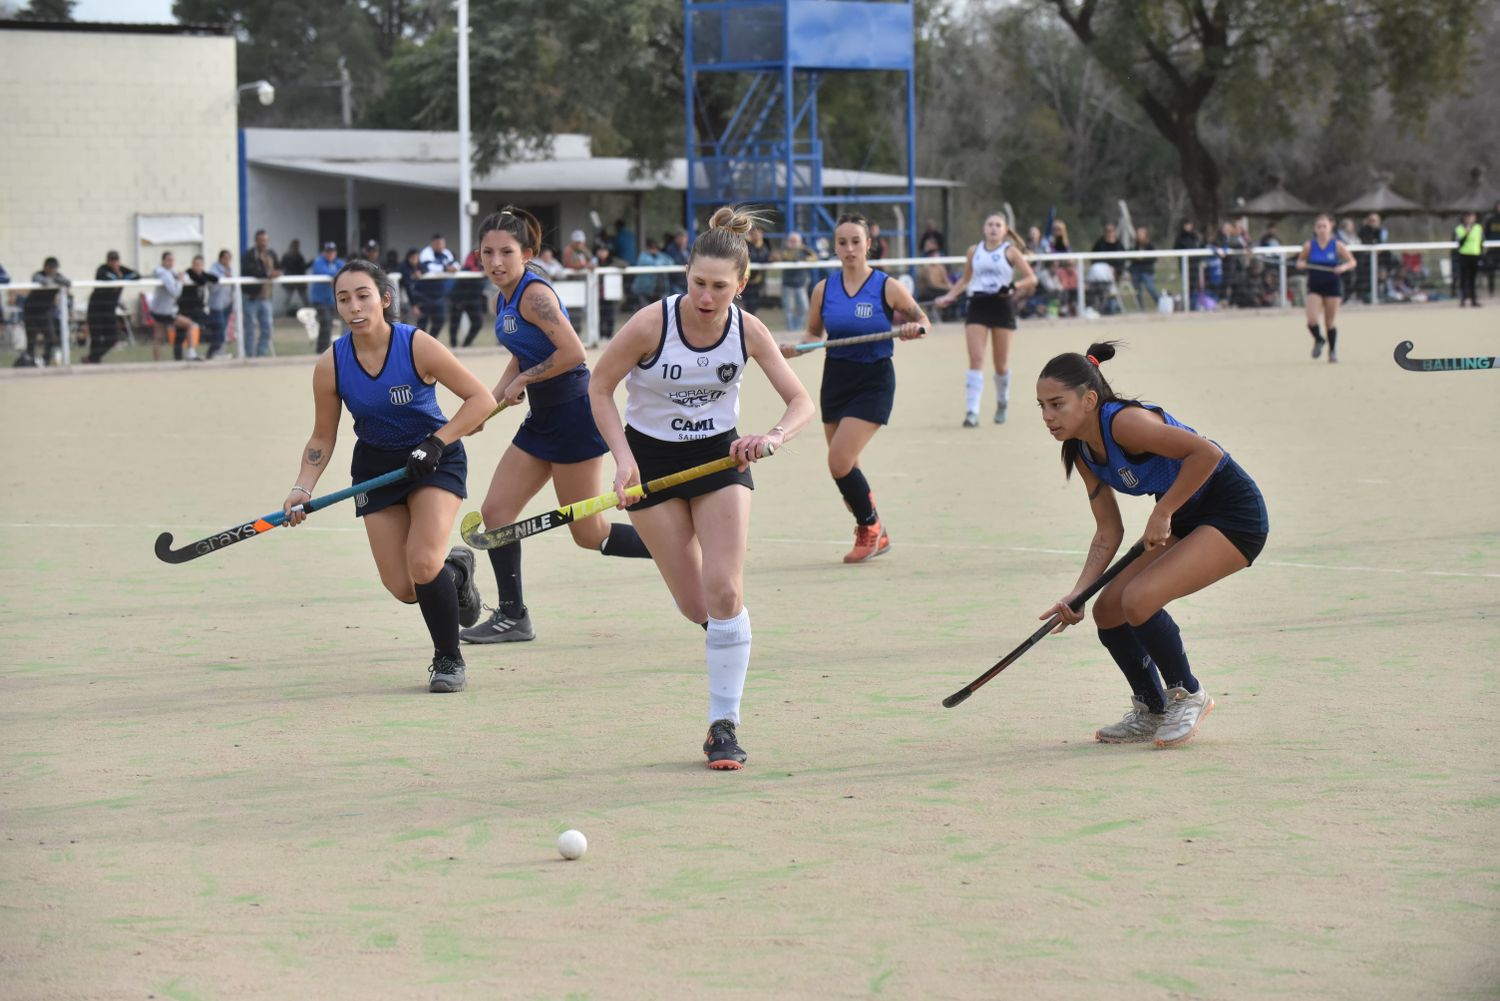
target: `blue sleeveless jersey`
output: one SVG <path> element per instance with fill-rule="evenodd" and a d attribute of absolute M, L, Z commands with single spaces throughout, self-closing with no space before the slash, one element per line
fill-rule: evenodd
<path fill-rule="evenodd" d="M 1099 417 L 1106 454 L 1105 462 L 1095 462 L 1086 443 L 1079 441 L 1079 456 L 1088 469 L 1100 480 L 1119 492 L 1137 496 L 1149 494 L 1159 499 L 1175 482 L 1182 465 L 1180 460 L 1148 453 L 1140 454 L 1127 453 L 1114 439 L 1112 425 L 1115 416 L 1127 406 L 1141 406 L 1160 415 L 1167 425 L 1197 434 L 1194 429 L 1178 421 L 1160 407 L 1116 401 L 1105 403 L 1101 408 Z M 1223 452 L 1215 472 L 1228 460 L 1228 452 Z M 1202 487 L 1192 497 L 1202 492 Z"/>
<path fill-rule="evenodd" d="M 891 330 L 893 312 L 885 302 L 884 289 L 888 276 L 882 271 L 875 269 L 852 297 L 845 292 L 842 272 L 836 272 L 825 281 L 820 315 L 830 346 L 826 351 L 830 358 L 868 364 L 890 358 L 893 354 L 893 342 L 888 340 L 839 348 L 831 345 L 839 339 Z"/>
<path fill-rule="evenodd" d="M 497 293 L 495 330 L 498 342 L 517 357 L 522 372 L 530 369 L 555 353 L 555 347 L 544 331 L 521 316 L 520 304 L 527 287 L 535 281 L 553 292 L 552 286 L 533 271 L 526 270 L 509 301 L 501 291 Z M 585 364 L 581 363 L 572 370 L 533 384 L 526 389 L 530 406 L 550 406 L 586 395 L 588 388 L 588 371 Z M 565 318 L 571 318 L 559 298 L 558 306 Z"/>
<path fill-rule="evenodd" d="M 1340 263 L 1337 248 L 1337 242 L 1336 238 L 1331 237 L 1325 246 L 1320 246 L 1314 237 L 1309 243 L 1308 263 L 1314 264 L 1326 267 L 1336 267 Z"/>
<path fill-rule="evenodd" d="M 333 345 L 337 392 L 353 417 L 355 434 L 360 441 L 374 448 L 391 450 L 415 447 L 448 421 L 436 403 L 435 387 L 424 382 L 415 366 L 412 350 L 414 326 L 398 323 L 393 325 L 385 362 L 379 372 L 373 377 L 362 368 L 355 353 L 353 333 L 345 333 Z"/>

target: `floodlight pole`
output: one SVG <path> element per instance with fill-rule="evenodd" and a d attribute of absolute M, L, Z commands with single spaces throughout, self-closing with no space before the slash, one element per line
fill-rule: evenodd
<path fill-rule="evenodd" d="M 461 265 L 471 251 L 472 178 L 471 173 L 470 124 L 469 37 L 468 0 L 457 0 L 457 72 L 459 207 L 458 258 Z"/>

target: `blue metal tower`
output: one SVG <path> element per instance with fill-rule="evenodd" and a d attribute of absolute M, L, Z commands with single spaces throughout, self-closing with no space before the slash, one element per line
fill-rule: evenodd
<path fill-rule="evenodd" d="M 689 228 L 697 228 L 702 214 L 728 202 L 772 205 L 781 212 L 783 230 L 797 230 L 810 237 L 832 235 L 836 208 L 878 204 L 900 206 L 905 221 L 894 243 L 916 257 L 914 18 L 911 0 L 684 0 L 686 153 L 687 169 L 686 209 Z M 818 128 L 818 91 L 828 73 L 878 70 L 903 72 L 905 87 L 905 192 L 880 195 L 853 190 L 829 194 L 824 188 L 823 150 Z M 718 135 L 701 135 L 695 116 L 700 73 L 739 74 L 748 77 L 737 106 Z"/>

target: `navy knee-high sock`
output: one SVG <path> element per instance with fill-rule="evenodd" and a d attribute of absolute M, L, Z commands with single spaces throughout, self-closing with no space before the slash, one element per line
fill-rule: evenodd
<path fill-rule="evenodd" d="M 1319 325 L 1315 323 L 1307 325 L 1308 330 L 1315 341 L 1322 341 L 1323 339 Z"/>
<path fill-rule="evenodd" d="M 1336 327 L 1329 326 L 1327 330 L 1327 340 L 1330 351 L 1333 351 L 1336 347 L 1337 334 L 1338 332 Z"/>
<path fill-rule="evenodd" d="M 869 485 L 860 468 L 856 467 L 843 477 L 834 480 L 846 503 L 860 525 L 873 525 L 878 519 Z"/>
<path fill-rule="evenodd" d="M 610 526 L 609 534 L 600 547 L 600 553 L 606 556 L 630 558 L 651 558 L 649 551 L 635 528 L 628 523 L 615 523 Z"/>
<path fill-rule="evenodd" d="M 1173 687 L 1181 687 L 1190 693 L 1197 693 L 1200 687 L 1197 679 L 1193 676 L 1181 638 L 1180 629 L 1164 609 L 1156 613 L 1144 623 L 1131 627 L 1140 644 L 1156 664 L 1166 685 Z"/>
<path fill-rule="evenodd" d="M 521 544 L 517 542 L 487 551 L 496 576 L 499 596 L 497 606 L 508 617 L 518 619 L 526 612 L 522 594 L 521 563 Z"/>
<path fill-rule="evenodd" d="M 415 588 L 418 604 L 432 639 L 435 653 L 463 661 L 459 641 L 459 614 L 457 592 L 451 567 L 445 563 L 435 578 L 425 583 L 416 583 Z"/>
<path fill-rule="evenodd" d="M 1125 677 L 1135 697 L 1155 713 L 1163 713 L 1165 709 L 1165 697 L 1163 687 L 1155 665 L 1129 625 L 1121 625 L 1116 627 L 1100 628 L 1098 634 L 1101 643 L 1108 651 Z"/>

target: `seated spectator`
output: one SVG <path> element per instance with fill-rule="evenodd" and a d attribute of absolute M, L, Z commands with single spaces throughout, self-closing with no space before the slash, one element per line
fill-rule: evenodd
<path fill-rule="evenodd" d="M 188 269 L 183 274 L 182 290 L 177 302 L 177 320 L 179 325 L 184 321 L 191 325 L 190 343 L 194 345 L 195 354 L 200 331 L 210 331 L 210 342 L 207 348 L 207 358 L 212 358 L 219 346 L 212 339 L 211 324 L 204 286 L 215 285 L 220 281 L 218 275 L 205 269 L 204 255 L 194 255 Z M 180 348 L 181 342 L 180 338 L 173 354 Z"/>
<path fill-rule="evenodd" d="M 543 245 L 539 254 L 535 260 L 542 269 L 549 281 L 554 281 L 562 276 L 565 270 L 563 266 L 556 256 L 554 248 L 549 245 Z"/>
<path fill-rule="evenodd" d="M 937 261 L 917 267 L 915 277 L 915 296 L 919 304 L 930 302 L 949 292 L 953 285 L 953 279 L 945 265 Z M 922 256 L 936 258 L 943 256 L 940 243 L 930 235 L 923 241 Z M 945 322 L 952 322 L 958 319 L 964 306 L 956 301 L 939 311 L 939 318 Z"/>
<path fill-rule="evenodd" d="M 570 241 L 565 247 L 562 253 L 561 260 L 562 265 L 566 270 L 581 271 L 587 270 L 595 266 L 594 256 L 587 242 L 586 235 L 582 229 L 572 231 Z"/>
<path fill-rule="evenodd" d="M 930 242 L 935 243 L 940 257 L 946 253 L 946 245 L 944 233 L 938 228 L 936 220 L 930 218 L 926 220 L 924 231 L 919 238 L 919 247 L 925 248 Z M 922 250 L 922 256 L 927 256 L 926 250 Z"/>

